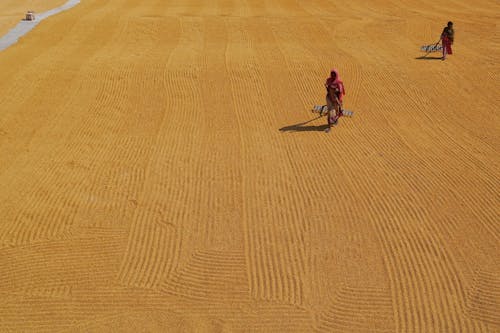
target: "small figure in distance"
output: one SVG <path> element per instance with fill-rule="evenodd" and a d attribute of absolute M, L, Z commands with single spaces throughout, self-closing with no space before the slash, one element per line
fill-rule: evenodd
<path fill-rule="evenodd" d="M 26 14 L 25 20 L 28 21 L 34 21 L 35 19 L 34 12 L 31 10 L 29 10 Z"/>
<path fill-rule="evenodd" d="M 345 94 L 345 90 L 343 82 L 340 78 L 337 69 L 332 69 L 330 73 L 330 77 L 326 79 L 325 86 L 327 92 L 326 97 L 327 113 L 328 126 L 325 131 L 329 132 L 332 125 L 336 125 L 340 116 L 342 115 L 342 109 L 343 97 Z"/>
<path fill-rule="evenodd" d="M 451 45 L 453 44 L 454 40 L 454 35 L 453 22 L 450 21 L 444 29 L 440 37 L 440 39 L 442 42 L 442 60 L 445 60 L 447 54 L 453 54 L 452 51 Z"/>

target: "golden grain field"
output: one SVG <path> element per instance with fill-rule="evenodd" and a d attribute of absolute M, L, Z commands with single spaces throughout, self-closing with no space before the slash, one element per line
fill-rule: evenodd
<path fill-rule="evenodd" d="M 500 2 L 492 0 L 370 0 L 331 1 L 327 0 L 82 0 L 78 6 L 45 20 L 13 46 L 0 53 L 0 332 L 500 332 L 500 121 L 499 116 Z M 333 67 L 338 68 L 346 87 L 345 107 L 356 112 L 352 118 L 342 117 L 329 134 L 323 132 L 326 120 L 310 112 L 312 105 L 324 103 L 324 81 Z M 43 11 L 60 5 L 66 1 L 8 1 L 0 3 L 0 36 L 17 23 L 27 9 Z M 454 54 L 441 61 L 437 52 L 424 59 L 419 46 L 435 42 L 449 19 L 455 24 Z"/>

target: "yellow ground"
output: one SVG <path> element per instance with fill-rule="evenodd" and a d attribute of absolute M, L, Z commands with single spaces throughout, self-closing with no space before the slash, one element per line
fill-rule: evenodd
<path fill-rule="evenodd" d="M 84 0 L 77 7 L 47 19 L 15 45 L 0 54 L 0 331 L 25 332 L 94 331 L 403 332 L 494 332 L 500 330 L 500 239 L 499 76 L 500 39 L 499 35 L 500 3 L 494 0 L 459 1 L 409 0 L 338 1 L 316 0 L 183 0 Z M 338 67 L 346 86 L 345 108 L 355 111 L 354 118 L 343 118 L 330 134 L 323 133 L 325 118 L 317 119 L 308 109 L 324 100 L 323 83 L 331 67 Z M 454 20 L 456 33 L 454 53 L 447 61 L 418 59 L 421 45 L 435 42 L 447 20 Z M 9 1 L 1 3 L 0 10 L 19 19 L 32 1 Z M 53 7 L 66 1 L 44 1 L 42 6 Z M 1 20 L 0 33 L 9 30 Z"/>
<path fill-rule="evenodd" d="M 35 13 L 35 18 L 37 14 L 62 5 L 68 1 L 66 0 L 2 0 L 0 3 L 0 37 L 6 33 L 25 17 L 25 15 L 28 10 L 33 10 Z"/>

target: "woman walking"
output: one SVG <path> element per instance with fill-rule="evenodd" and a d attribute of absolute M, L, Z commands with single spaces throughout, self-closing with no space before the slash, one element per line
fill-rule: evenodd
<path fill-rule="evenodd" d="M 442 33 L 440 39 L 442 42 L 442 60 L 445 60 L 447 54 L 453 54 L 452 51 L 451 45 L 452 45 L 454 41 L 454 37 L 453 22 L 450 21 L 445 28 L 444 28 Z"/>
<path fill-rule="evenodd" d="M 332 69 L 330 73 L 330 77 L 326 79 L 325 86 L 327 93 L 326 98 L 326 102 L 328 113 L 327 117 L 328 119 L 328 126 L 325 131 L 329 131 L 332 125 L 334 125 L 338 122 L 338 118 L 342 115 L 342 109 L 343 97 L 345 94 L 345 90 L 343 82 L 340 78 L 337 69 Z"/>

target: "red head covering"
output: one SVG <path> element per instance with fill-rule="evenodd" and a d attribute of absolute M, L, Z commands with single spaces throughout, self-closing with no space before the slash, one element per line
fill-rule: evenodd
<path fill-rule="evenodd" d="M 332 75 L 328 78 L 327 79 L 325 83 L 325 86 L 328 87 L 338 88 L 340 90 L 341 96 L 344 95 L 345 95 L 345 91 L 343 82 L 340 78 L 339 73 L 338 75 L 338 70 L 334 68 L 334 69 L 331 70 L 331 74 L 335 73 L 335 80 L 332 76 Z"/>

